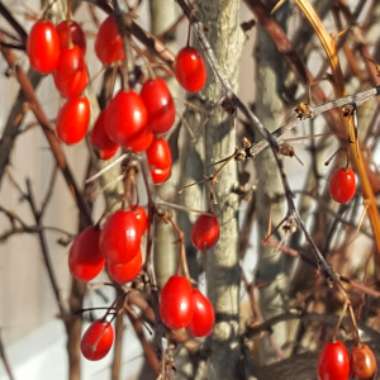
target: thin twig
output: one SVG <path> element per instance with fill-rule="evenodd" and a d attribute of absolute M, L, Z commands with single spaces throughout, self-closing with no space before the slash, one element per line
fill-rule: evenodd
<path fill-rule="evenodd" d="M 0 13 L 5 19 L 19 35 L 22 41 L 25 43 L 27 39 L 27 33 L 21 24 L 16 20 L 12 14 L 8 9 L 3 3 L 1 0 L 0 5 Z"/>
<path fill-rule="evenodd" d="M 15 380 L 15 377 L 12 370 L 5 348 L 2 338 L 1 334 L 1 330 L 0 333 L 0 356 L 4 366 L 6 372 L 8 376 L 9 380 Z"/>
<path fill-rule="evenodd" d="M 41 251 L 46 268 L 53 291 L 59 311 L 60 311 L 60 316 L 64 321 L 67 314 L 58 284 L 58 282 L 54 270 L 50 257 L 49 249 L 45 233 L 42 227 L 41 212 L 37 208 L 31 185 L 29 178 L 26 182 L 27 190 L 25 197 L 28 202 L 37 226 L 39 227 L 38 236 L 40 244 Z"/>
<path fill-rule="evenodd" d="M 34 89 L 29 79 L 18 62 L 17 58 L 11 50 L 1 47 L 0 50 L 8 65 L 15 71 L 15 76 L 20 85 L 29 104 L 36 118 L 39 122 L 52 151 L 57 164 L 61 171 L 68 187 L 73 195 L 79 210 L 82 213 L 88 224 L 92 224 L 92 220 L 88 205 L 81 192 L 77 184 L 74 176 L 68 164 L 60 143 L 53 130 L 54 129 L 42 108 L 39 102 Z"/>

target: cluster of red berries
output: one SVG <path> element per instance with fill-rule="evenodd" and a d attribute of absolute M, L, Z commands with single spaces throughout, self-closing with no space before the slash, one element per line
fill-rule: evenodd
<path fill-rule="evenodd" d="M 115 281 L 121 284 L 131 281 L 136 278 L 141 271 L 142 265 L 142 261 L 141 245 L 142 239 L 148 227 L 148 217 L 144 208 L 137 206 L 128 210 L 119 210 L 109 215 L 103 227 L 100 238 L 100 249 L 105 258 L 109 275 Z"/>
<path fill-rule="evenodd" d="M 121 209 L 109 215 L 102 228 L 98 226 L 89 226 L 76 236 L 70 248 L 68 258 L 70 270 L 73 276 L 82 281 L 87 282 L 95 278 L 103 270 L 106 263 L 110 277 L 115 281 L 122 284 L 132 281 L 140 273 L 142 265 L 141 242 L 149 224 L 148 216 L 145 209 L 140 206 L 134 206 L 127 210 Z M 199 249 L 211 248 L 217 241 L 219 237 L 219 224 L 217 219 L 214 215 L 202 214 L 194 224 L 192 232 L 193 243 Z"/>
<path fill-rule="evenodd" d="M 88 69 L 84 57 L 86 49 L 86 40 L 82 29 L 77 22 L 65 20 L 56 26 L 51 22 L 47 20 L 39 20 L 32 28 L 27 41 L 27 51 L 31 65 L 35 70 L 43 74 L 52 74 L 53 76 L 55 85 L 62 97 L 66 99 L 58 114 L 56 122 L 56 128 L 59 138 L 67 144 L 74 144 L 83 139 L 87 131 L 90 120 L 90 101 L 82 94 L 89 81 Z"/>
<path fill-rule="evenodd" d="M 170 148 L 167 140 L 157 134 L 168 132 L 173 125 L 175 118 L 175 107 L 174 102 L 166 83 L 162 78 L 155 78 L 144 83 L 140 95 L 134 91 L 120 90 L 100 114 L 91 133 L 91 141 L 101 159 L 109 159 L 115 154 L 120 146 L 136 153 L 146 151 L 147 158 L 154 184 L 159 184 L 164 182 L 170 177 L 172 164 L 172 157 Z"/>
<path fill-rule="evenodd" d="M 353 348 L 351 354 L 351 358 L 347 347 L 340 341 L 334 341 L 326 344 L 320 354 L 318 365 L 318 372 L 319 380 L 349 380 L 350 376 L 354 377 L 359 380 L 372 380 L 377 372 L 377 361 L 374 353 L 368 345 L 360 343 Z"/>
<path fill-rule="evenodd" d="M 352 168 L 348 167 L 349 168 L 339 168 L 331 175 L 329 183 L 329 191 L 332 198 L 337 202 L 344 204 L 350 202 L 353 198 L 356 192 L 356 180 L 355 173 Z"/>
<path fill-rule="evenodd" d="M 119 210 L 109 215 L 102 228 L 98 226 L 90 226 L 83 230 L 74 240 L 70 248 L 68 260 L 70 270 L 73 276 L 82 281 L 88 282 L 96 277 L 106 266 L 110 278 L 121 285 L 134 280 L 141 272 L 143 260 L 141 249 L 141 242 L 149 224 L 148 216 L 144 208 L 140 206 L 134 206 L 127 210 Z M 190 282 L 186 277 L 175 275 L 170 278 L 161 291 L 160 302 L 160 314 L 162 322 L 170 329 L 188 328 L 193 337 L 204 337 L 211 333 L 215 319 L 214 310 L 210 300 L 197 289 L 193 289 Z M 103 320 L 93 322 L 82 337 L 81 350 L 84 356 L 90 360 L 98 360 L 104 357 L 112 347 L 114 336 L 112 324 Z M 201 214 L 193 225 L 192 234 L 193 244 L 199 249 L 211 248 L 218 241 L 220 229 L 216 216 L 209 214 Z"/>
<path fill-rule="evenodd" d="M 168 328 L 173 329 L 187 328 L 190 333 L 195 337 L 204 337 L 210 334 L 214 325 L 215 319 L 214 309 L 210 300 L 197 289 L 192 288 L 190 281 L 186 277 L 174 275 L 167 282 L 161 291 L 160 300 L 160 316 L 162 321 Z M 82 336 L 80 348 L 84 357 L 93 361 L 102 359 L 111 349 L 114 341 L 114 329 L 111 323 L 101 319 L 95 321 L 90 325 Z"/>
<path fill-rule="evenodd" d="M 109 215 L 101 230 L 98 226 L 88 227 L 75 238 L 69 252 L 69 268 L 74 277 L 86 282 L 94 278 L 107 266 L 108 273 L 111 279 L 120 284 L 124 284 L 134 280 L 141 272 L 143 260 L 141 249 L 141 241 L 148 227 L 148 217 L 145 209 L 140 206 L 136 206 L 128 210 L 119 210 Z M 97 320 L 91 324 L 82 337 L 81 344 L 81 351 L 84 357 L 90 360 L 98 360 L 104 357 L 111 349 L 114 339 L 114 330 L 112 324 L 103 320 Z"/>
<path fill-rule="evenodd" d="M 140 92 L 123 89 L 116 94 L 98 116 L 90 135 L 90 141 L 100 159 L 111 159 L 120 147 L 136 153 L 145 152 L 154 184 L 162 184 L 170 177 L 172 166 L 172 154 L 167 140 L 163 136 L 174 126 L 176 111 L 174 100 L 164 78 L 156 77 L 143 82 Z M 88 132 L 91 108 L 89 100 L 82 95 L 89 82 L 89 71 L 85 60 L 86 46 L 85 34 L 79 24 L 72 20 L 66 20 L 57 25 L 43 18 L 34 24 L 28 37 L 27 51 L 32 68 L 42 74 L 52 74 L 56 88 L 66 100 L 59 111 L 56 122 L 56 132 L 61 141 L 69 145 L 79 143 Z M 143 262 L 141 247 L 142 241 L 149 224 L 147 213 L 143 207 L 137 205 L 126 209 L 121 209 L 109 215 L 103 226 L 89 226 L 76 236 L 70 248 L 68 259 L 70 271 L 74 277 L 85 282 L 92 280 L 106 268 L 111 279 L 121 285 L 132 281 L 140 274 Z M 188 279 L 180 276 L 172 276 L 161 291 L 160 313 L 162 320 L 169 328 L 187 327 L 193 336 L 200 337 L 209 335 L 214 324 L 214 312 L 211 302 L 198 289 L 193 289 Z M 203 57 L 195 48 L 185 47 L 177 54 L 174 71 L 177 79 L 184 89 L 190 92 L 200 92 L 207 82 L 207 70 Z M 123 41 L 115 17 L 111 15 L 106 18 L 100 26 L 95 39 L 95 53 L 104 66 L 118 64 L 126 59 Z M 88 360 L 98 360 L 104 357 L 112 347 L 115 333 L 111 323 L 104 319 L 94 321 L 82 336 L 81 351 Z M 216 217 L 209 214 L 200 215 L 193 228 L 192 241 L 199 250 L 211 248 L 219 239 L 219 225 Z"/>
<path fill-rule="evenodd" d="M 174 100 L 164 79 L 158 77 L 147 80 L 142 86 L 140 93 L 130 90 L 120 90 L 99 115 L 91 132 L 90 140 L 100 159 L 109 159 L 115 155 L 119 147 L 138 153 L 145 151 L 150 168 L 152 179 L 155 184 L 162 184 L 171 176 L 172 158 L 168 142 L 160 135 L 168 132 L 174 124 L 176 113 Z M 85 61 L 86 41 L 84 33 L 79 24 L 71 20 L 65 20 L 56 26 L 48 20 L 39 20 L 34 24 L 28 38 L 27 50 L 31 65 L 37 71 L 43 74 L 53 74 L 55 84 L 61 95 L 67 99 L 59 111 L 56 123 L 57 136 L 66 144 L 74 144 L 80 142 L 86 135 L 90 119 L 90 102 L 82 94 L 89 81 L 88 69 Z M 203 57 L 195 48 L 185 47 L 176 56 L 175 71 L 178 81 L 188 92 L 199 92 L 204 88 L 207 78 L 207 70 Z M 95 53 L 103 65 L 115 64 L 126 59 L 122 37 L 119 31 L 115 17 L 111 14 L 101 24 L 97 33 L 95 43 Z"/>
<path fill-rule="evenodd" d="M 214 309 L 210 300 L 197 289 L 192 288 L 191 284 L 187 277 L 178 275 L 173 275 L 166 283 L 162 289 L 160 295 L 160 317 L 163 323 L 170 329 L 175 329 L 187 328 L 194 337 L 204 337 L 210 334 L 214 325 L 215 319 Z"/>
<path fill-rule="evenodd" d="M 134 280 L 141 271 L 143 260 L 141 250 L 141 241 L 148 227 L 148 217 L 144 208 L 139 205 L 127 210 L 119 210 L 109 215 L 101 230 L 98 226 L 85 228 L 74 240 L 69 251 L 69 267 L 73 276 L 80 280 L 87 282 L 96 277 L 104 268 L 106 264 L 110 278 L 121 285 Z"/>

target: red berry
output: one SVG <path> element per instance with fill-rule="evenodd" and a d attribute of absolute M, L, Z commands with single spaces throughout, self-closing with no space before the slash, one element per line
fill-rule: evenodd
<path fill-rule="evenodd" d="M 176 77 L 178 81 L 187 91 L 192 92 L 197 92 L 201 91 L 204 87 L 206 83 L 207 79 L 207 71 L 205 63 L 203 58 L 199 51 L 193 48 L 189 47 L 184 47 L 177 55 L 175 65 L 175 69 Z"/>
<path fill-rule="evenodd" d="M 99 115 L 91 132 L 90 141 L 95 148 L 97 154 L 100 159 L 105 160 L 112 158 L 116 153 L 119 147 L 119 145 L 110 140 L 107 134 L 105 129 L 106 109 L 104 109 Z"/>
<path fill-rule="evenodd" d="M 139 224 L 133 211 L 118 210 L 108 217 L 102 229 L 100 240 L 100 247 L 102 252 L 109 264 L 116 264 L 128 262 L 132 260 L 140 250 L 141 234 Z"/>
<path fill-rule="evenodd" d="M 33 69 L 41 73 L 46 74 L 53 72 L 57 67 L 60 55 L 60 40 L 56 29 L 53 23 L 47 20 L 40 20 L 35 23 L 31 30 L 27 40 L 27 53 L 29 57 L 30 63 Z"/>
<path fill-rule="evenodd" d="M 202 250 L 210 248 L 214 246 L 218 240 L 220 235 L 220 228 L 218 220 L 215 215 L 201 214 L 197 219 L 192 228 L 192 234 L 191 236 L 193 244 L 197 249 Z"/>
<path fill-rule="evenodd" d="M 163 138 L 155 139 L 147 151 L 147 157 L 153 182 L 156 184 L 160 184 L 166 181 L 170 177 L 171 173 L 172 163 L 172 159 L 170 147 L 167 141 Z"/>
<path fill-rule="evenodd" d="M 96 37 L 95 44 L 95 50 L 96 54 L 99 59 L 103 64 L 108 65 L 118 61 L 123 61 L 125 58 L 125 56 L 122 37 L 119 32 L 116 21 L 115 17 L 111 15 L 104 20 L 99 29 Z"/>
<path fill-rule="evenodd" d="M 157 185 L 161 184 L 165 182 L 170 178 L 171 174 L 171 167 L 165 169 L 155 168 L 151 168 L 150 171 L 153 183 L 156 185 Z"/>
<path fill-rule="evenodd" d="M 160 78 L 145 81 L 141 91 L 141 96 L 144 102 L 148 112 L 148 124 L 154 133 L 163 133 L 168 131 L 172 127 L 175 120 L 175 105 L 169 89 L 164 79 Z"/>
<path fill-rule="evenodd" d="M 214 325 L 215 319 L 215 315 L 213 306 L 209 299 L 204 295 L 197 289 L 193 289 L 192 299 L 193 301 L 193 316 L 191 322 L 189 326 L 189 330 L 194 337 L 204 337 L 210 335 L 212 331 Z"/>
<path fill-rule="evenodd" d="M 149 223 L 148 215 L 147 215 L 146 211 L 143 207 L 139 206 L 137 206 L 132 209 L 132 210 L 135 215 L 135 216 L 141 236 L 145 233 L 148 227 Z"/>
<path fill-rule="evenodd" d="M 112 346 L 114 339 L 114 331 L 113 327 L 110 323 L 101 320 L 97 320 L 90 325 L 82 337 L 80 346 L 83 356 L 87 359 L 93 361 L 99 360 L 103 358 L 110 350 Z"/>
<path fill-rule="evenodd" d="M 108 106 L 106 116 L 106 131 L 110 139 L 116 143 L 127 146 L 130 139 L 134 137 L 146 127 L 147 119 L 147 112 L 144 104 L 140 96 L 136 93 L 132 91 L 120 91 L 111 101 Z"/>
<path fill-rule="evenodd" d="M 336 341 L 327 343 L 320 354 L 318 365 L 319 380 L 348 380 L 350 373 L 350 361 L 349 354 L 346 347 L 341 341 Z"/>
<path fill-rule="evenodd" d="M 193 314 L 192 289 L 190 281 L 186 277 L 175 275 L 169 278 L 169 279 L 161 291 L 160 298 L 160 316 L 163 323 L 170 329 L 177 329 L 189 326 L 191 322 Z"/>
<path fill-rule="evenodd" d="M 150 128 L 145 128 L 139 132 L 133 137 L 127 140 L 129 141 L 124 145 L 125 148 L 137 153 L 140 152 L 147 150 L 153 141 L 154 140 L 154 136 Z"/>
<path fill-rule="evenodd" d="M 141 252 L 138 252 L 133 259 L 127 262 L 123 263 L 112 263 L 108 265 L 108 271 L 111 279 L 120 284 L 124 284 L 132 281 L 140 274 L 142 267 L 142 256 Z"/>
<path fill-rule="evenodd" d="M 340 168 L 333 173 L 330 179 L 329 189 L 331 197 L 336 201 L 340 203 L 347 203 L 351 201 L 355 194 L 356 190 L 356 179 L 354 171 L 350 168 Z"/>
<path fill-rule="evenodd" d="M 377 372 L 377 363 L 375 354 L 369 346 L 365 344 L 360 343 L 360 344 L 356 346 L 352 349 L 351 358 L 351 362 L 352 372 L 355 377 L 359 380 L 372 380 Z"/>
<path fill-rule="evenodd" d="M 69 261 L 69 267 L 72 275 L 78 279 L 86 282 L 91 280 L 97 276 L 101 272 L 104 267 L 105 260 L 100 250 L 99 245 L 100 229 L 96 227 L 87 227 L 75 238 L 71 246 L 68 259 Z"/>
<path fill-rule="evenodd" d="M 82 51 L 78 46 L 74 46 L 67 49 L 63 49 L 60 58 L 57 68 L 54 74 L 54 81 L 57 88 L 63 97 L 67 97 L 67 98 L 80 96 L 86 87 L 89 81 L 87 66 L 84 59 Z"/>
<path fill-rule="evenodd" d="M 62 141 L 69 145 L 77 143 L 83 139 L 87 132 L 90 119 L 90 103 L 86 97 L 81 97 L 79 98 L 73 98 L 68 100 L 61 108 L 58 114 L 56 124 L 57 134 Z"/>
<path fill-rule="evenodd" d="M 165 169 L 172 166 L 172 159 L 170 147 L 167 141 L 163 138 L 155 139 L 147 151 L 147 156 L 150 167 L 153 168 Z"/>
<path fill-rule="evenodd" d="M 81 49 L 83 54 L 85 54 L 86 48 L 86 38 L 82 28 L 78 23 L 72 20 L 64 20 L 57 25 L 56 29 L 58 33 L 60 41 L 61 48 L 65 49 L 69 48 L 73 45 L 77 46 Z"/>

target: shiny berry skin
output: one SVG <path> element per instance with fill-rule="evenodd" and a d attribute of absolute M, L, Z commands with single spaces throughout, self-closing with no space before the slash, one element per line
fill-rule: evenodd
<path fill-rule="evenodd" d="M 118 210 L 108 217 L 103 227 L 100 238 L 100 248 L 108 263 L 108 264 L 119 263 L 124 263 L 132 260 L 140 251 L 141 235 L 141 231 L 135 215 L 132 211 Z"/>
<path fill-rule="evenodd" d="M 349 380 L 350 372 L 350 361 L 349 354 L 346 347 L 341 341 L 336 341 L 327 343 L 323 348 L 319 356 L 318 369 L 319 380 Z"/>
<path fill-rule="evenodd" d="M 132 281 L 140 274 L 142 267 L 142 255 L 140 251 L 133 259 L 127 262 L 123 263 L 118 263 L 112 264 L 112 263 L 107 266 L 109 274 L 111 279 L 120 284 L 124 284 Z"/>
<path fill-rule="evenodd" d="M 181 84 L 183 88 L 190 92 L 197 92 L 201 91 L 204 87 L 206 83 L 207 79 L 207 70 L 205 62 L 203 57 L 198 50 L 190 47 L 185 47 L 178 53 L 176 58 L 175 65 L 175 72 L 177 80 Z"/>
<path fill-rule="evenodd" d="M 124 148 L 132 151 L 136 153 L 138 153 L 147 150 L 152 143 L 154 139 L 154 136 L 151 130 L 151 129 L 146 127 L 131 138 L 127 140 L 129 141 L 124 145 Z"/>
<path fill-rule="evenodd" d="M 120 61 L 124 61 L 125 56 L 122 37 L 119 32 L 116 21 L 115 17 L 111 15 L 106 18 L 100 26 L 96 37 L 95 44 L 95 50 L 96 54 L 99 59 L 104 65 L 108 65 Z"/>
<path fill-rule="evenodd" d="M 146 211 L 143 207 L 139 206 L 135 206 L 132 210 L 135 216 L 136 220 L 140 233 L 141 236 L 145 233 L 148 228 L 149 223 L 149 219 Z"/>
<path fill-rule="evenodd" d="M 160 299 L 160 317 L 163 323 L 170 329 L 177 329 L 189 326 L 191 322 L 193 314 L 192 289 L 190 281 L 184 276 L 175 275 L 170 278 L 161 290 Z"/>
<path fill-rule="evenodd" d="M 147 119 L 147 112 L 144 104 L 140 96 L 136 92 L 130 91 L 120 91 L 111 101 L 108 106 L 106 116 L 106 131 L 110 139 L 116 143 L 127 146 L 130 139 L 134 137 L 146 127 Z"/>
<path fill-rule="evenodd" d="M 209 299 L 204 295 L 197 289 L 193 289 L 192 299 L 193 303 L 193 316 L 190 324 L 188 328 L 191 334 L 195 337 L 204 337 L 210 335 L 212 331 L 215 321 L 215 315 L 213 306 Z"/>
<path fill-rule="evenodd" d="M 351 356 L 351 366 L 353 375 L 359 380 L 372 380 L 377 372 L 377 363 L 375 354 L 369 346 L 365 344 L 360 343 L 360 344 L 356 346 L 352 349 Z"/>
<path fill-rule="evenodd" d="M 197 219 L 192 228 L 192 232 L 191 237 L 193 245 L 198 249 L 201 250 L 207 249 L 213 247 L 217 242 L 219 238 L 220 234 L 220 226 L 217 218 L 215 215 L 201 214 Z"/>
<path fill-rule="evenodd" d="M 147 151 L 147 156 L 148 162 L 151 168 L 165 169 L 172 166 L 172 159 L 171 150 L 169 145 L 167 141 L 163 138 L 155 139 Z"/>
<path fill-rule="evenodd" d="M 175 105 L 169 89 L 164 79 L 160 78 L 157 78 L 146 81 L 143 86 L 141 92 L 141 97 L 145 105 L 148 112 L 148 124 L 154 133 L 165 133 L 173 126 L 176 114 Z"/>
<path fill-rule="evenodd" d="M 60 58 L 58 65 L 54 74 L 54 81 L 57 88 L 62 96 L 68 98 L 80 96 L 88 84 L 89 80 L 88 71 L 83 55 L 82 51 L 78 46 L 74 46 L 67 49 L 63 49 Z"/>
<path fill-rule="evenodd" d="M 156 185 L 159 185 L 166 182 L 170 177 L 171 175 L 171 167 L 165 169 L 155 168 L 151 168 L 150 171 L 153 183 Z"/>
<path fill-rule="evenodd" d="M 167 141 L 163 138 L 156 138 L 152 143 L 146 153 L 150 169 L 151 176 L 154 184 L 159 184 L 163 183 L 169 179 L 171 174 L 172 162 L 172 157 L 170 147 Z"/>
<path fill-rule="evenodd" d="M 119 148 L 119 145 L 110 140 L 106 132 L 105 128 L 106 108 L 99 115 L 95 123 L 90 135 L 90 143 L 94 146 L 97 156 L 102 160 L 106 160 L 111 158 L 115 155 Z"/>
<path fill-rule="evenodd" d="M 70 271 L 75 278 L 87 282 L 94 278 L 103 270 L 105 262 L 104 256 L 102 254 L 99 247 L 100 230 L 99 228 L 90 226 L 83 230 L 74 240 L 70 248 L 68 260 Z"/>
<path fill-rule="evenodd" d="M 67 100 L 65 104 L 61 108 L 58 114 L 56 122 L 56 128 L 58 137 L 65 143 L 69 145 L 79 143 L 85 136 L 89 127 L 90 115 L 90 103 L 86 97 L 81 97 L 79 98 L 74 98 Z"/>
<path fill-rule="evenodd" d="M 356 190 L 356 179 L 354 171 L 350 168 L 340 168 L 334 172 L 330 178 L 329 189 L 331 197 L 336 201 L 340 203 L 347 203 L 351 201 L 355 194 Z"/>
<path fill-rule="evenodd" d="M 87 329 L 81 339 L 80 349 L 84 357 L 89 360 L 94 361 L 102 359 L 110 350 L 113 344 L 114 338 L 114 331 L 113 327 L 110 323 L 101 320 L 97 320 L 92 323 Z"/>
<path fill-rule="evenodd" d="M 58 64 L 60 56 L 60 40 L 56 28 L 53 23 L 47 20 L 40 20 L 34 24 L 29 34 L 27 41 L 27 53 L 29 57 L 30 63 L 33 69 L 43 74 L 47 74 L 53 72 L 56 68 Z"/>
<path fill-rule="evenodd" d="M 65 49 L 69 48 L 73 45 L 77 46 L 81 49 L 83 54 L 85 54 L 86 48 L 86 38 L 82 28 L 78 23 L 72 20 L 65 20 L 61 22 L 56 26 L 60 41 L 61 48 Z"/>

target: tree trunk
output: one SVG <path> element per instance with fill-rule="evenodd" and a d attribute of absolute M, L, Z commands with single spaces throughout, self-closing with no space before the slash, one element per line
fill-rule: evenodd
<path fill-rule="evenodd" d="M 238 363 L 240 355 L 239 338 L 239 311 L 240 271 L 238 251 L 238 199 L 232 190 L 237 184 L 237 169 L 236 162 L 232 159 L 221 172 L 213 189 L 215 197 L 214 210 L 218 216 L 221 227 L 220 239 L 215 248 L 208 252 L 206 273 L 207 277 L 208 293 L 214 305 L 216 314 L 216 322 L 211 341 L 211 352 L 208 371 L 208 379 L 236 379 L 238 375 Z M 239 20 L 240 0 L 210 0 L 198 2 L 201 18 L 205 26 L 205 31 L 220 67 L 236 89 L 238 85 L 239 59 L 241 51 L 242 37 Z M 205 170 L 213 170 L 212 164 L 232 154 L 236 146 L 236 114 L 231 115 L 219 106 L 210 109 L 209 118 L 205 128 Z M 209 102 L 218 102 L 222 96 L 221 84 L 212 74 L 209 69 L 209 79 L 204 94 Z"/>
<path fill-rule="evenodd" d="M 158 221 L 155 229 L 154 236 L 155 241 L 154 248 L 154 267 L 158 285 L 163 286 L 169 277 L 174 274 L 177 266 L 177 246 L 175 243 L 176 238 L 173 232 L 172 226 L 161 221 Z M 158 35 L 167 30 L 176 20 L 177 14 L 174 0 L 150 0 L 151 30 L 153 34 Z M 170 182 L 159 187 L 158 192 L 159 196 L 165 199 L 172 199 L 175 195 L 176 188 L 171 184 L 177 183 L 175 180 L 178 174 L 178 163 L 174 163 Z M 169 86 L 174 97 L 175 95 L 176 86 L 174 81 L 169 81 Z M 167 43 L 169 48 L 173 47 L 173 43 Z"/>
<path fill-rule="evenodd" d="M 263 246 L 262 241 L 268 230 L 268 224 L 271 220 L 273 229 L 277 227 L 285 215 L 285 202 L 281 180 L 273 154 L 268 148 L 255 159 L 255 164 L 257 179 L 257 188 L 256 195 L 258 226 L 258 247 L 259 257 L 257 270 L 256 281 L 265 285 L 260 289 L 260 306 L 263 319 L 267 319 L 283 312 L 286 306 L 285 301 L 288 285 L 288 277 L 286 271 L 286 256 L 281 252 L 270 246 Z M 283 104 L 279 95 L 280 91 L 278 87 L 285 70 L 280 56 L 266 32 L 258 27 L 256 54 L 256 104 L 258 116 L 267 129 L 271 132 L 277 128 L 283 115 Z M 264 344 L 260 344 L 259 351 L 259 362 L 266 363 L 275 357 L 275 351 L 266 338 Z M 275 346 L 280 346 L 286 341 L 286 331 L 285 324 L 277 324 L 273 336 Z M 274 237 L 281 240 L 281 230 Z"/>

